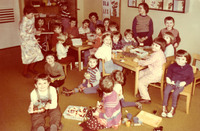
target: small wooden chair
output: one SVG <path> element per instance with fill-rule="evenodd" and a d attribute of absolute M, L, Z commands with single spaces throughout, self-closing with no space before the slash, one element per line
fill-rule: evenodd
<path fill-rule="evenodd" d="M 65 64 L 61 63 L 64 69 L 65 73 L 66 76 L 67 74 L 67 66 L 69 65 L 70 66 L 70 70 L 72 70 L 72 62 L 68 63 Z"/>
<path fill-rule="evenodd" d="M 107 73 L 105 71 L 105 60 L 103 59 L 101 59 L 102 63 L 102 74 L 103 78 L 105 76 L 111 75 Z"/>

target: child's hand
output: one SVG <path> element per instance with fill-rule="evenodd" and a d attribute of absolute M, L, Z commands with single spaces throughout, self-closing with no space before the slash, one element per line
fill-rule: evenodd
<path fill-rule="evenodd" d="M 33 103 L 31 102 L 28 109 L 28 113 L 31 113 L 29 114 L 33 113 Z"/>
<path fill-rule="evenodd" d="M 174 46 L 176 49 L 178 47 L 178 43 L 175 43 Z"/>
<path fill-rule="evenodd" d="M 85 79 L 89 80 L 87 79 L 90 79 L 90 74 L 86 72 L 85 73 L 84 75 Z"/>
<path fill-rule="evenodd" d="M 89 82 L 87 85 L 88 88 L 92 87 L 92 86 Z"/>
<path fill-rule="evenodd" d="M 39 35 L 37 36 L 41 35 L 41 31 L 37 31 L 36 30 L 35 35 Z"/>
<path fill-rule="evenodd" d="M 85 83 L 86 82 L 86 78 L 85 80 L 84 78 L 82 83 Z"/>
<path fill-rule="evenodd" d="M 142 104 L 140 102 L 136 102 L 136 107 L 141 110 L 142 108 Z"/>
<path fill-rule="evenodd" d="M 186 84 L 186 82 L 184 81 L 180 82 L 179 85 L 180 87 L 184 87 Z"/>
<path fill-rule="evenodd" d="M 170 78 L 168 77 L 166 77 L 166 82 L 169 84 L 173 84 Z"/>
<path fill-rule="evenodd" d="M 45 108 L 47 111 L 50 107 L 50 103 L 48 102 L 45 107 Z"/>

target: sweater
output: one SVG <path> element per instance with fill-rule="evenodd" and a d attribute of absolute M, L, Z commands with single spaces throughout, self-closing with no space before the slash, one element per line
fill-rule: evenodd
<path fill-rule="evenodd" d="M 88 67 L 87 70 L 87 71 L 90 75 L 90 80 L 89 78 L 90 85 L 91 83 L 93 87 L 99 84 L 99 83 L 101 76 L 98 68 L 97 67 L 93 68 Z"/>

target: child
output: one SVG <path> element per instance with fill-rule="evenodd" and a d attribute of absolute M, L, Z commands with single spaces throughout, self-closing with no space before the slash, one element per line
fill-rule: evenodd
<path fill-rule="evenodd" d="M 194 77 L 192 67 L 190 66 L 191 58 L 190 54 L 187 51 L 183 50 L 178 50 L 176 53 L 176 58 L 175 60 L 176 62 L 170 65 L 167 71 L 166 78 L 166 80 L 167 84 L 164 92 L 163 107 L 163 111 L 161 115 L 162 117 L 166 117 L 166 116 L 170 118 L 174 116 L 175 112 L 175 107 L 176 109 L 178 95 L 183 91 L 185 86 L 186 86 L 192 82 Z M 167 111 L 167 107 L 168 103 L 169 94 L 173 89 L 174 91 L 172 94 L 172 106 L 170 112 Z"/>
<path fill-rule="evenodd" d="M 139 80 L 138 87 L 141 98 L 141 99 L 136 102 L 144 103 L 148 104 L 151 103 L 151 99 L 148 92 L 148 85 L 151 83 L 155 83 L 160 81 L 163 74 L 163 65 L 166 61 L 166 59 L 163 51 L 165 50 L 166 41 L 162 38 L 155 38 L 152 45 L 152 49 L 153 53 L 146 59 L 144 60 L 140 60 L 138 61 L 137 57 L 134 61 L 138 62 L 139 65 L 143 66 L 147 66 L 149 67 L 139 72 Z"/>
<path fill-rule="evenodd" d="M 58 39 L 57 38 L 62 32 L 62 25 L 61 25 L 57 23 L 56 22 L 53 26 L 53 28 L 54 34 L 52 35 L 51 42 L 51 49 L 55 49 L 56 47 L 57 42 L 58 44 Z"/>
<path fill-rule="evenodd" d="M 112 41 L 113 45 L 112 43 L 112 49 L 113 51 L 117 50 L 121 50 L 123 47 L 122 43 L 121 42 L 122 37 L 120 33 L 121 32 L 116 31 L 112 33 Z"/>
<path fill-rule="evenodd" d="M 60 108 L 57 101 L 57 93 L 55 88 L 51 86 L 49 86 L 51 80 L 49 76 L 45 74 L 39 74 L 35 79 L 35 89 L 31 92 L 30 96 L 31 100 L 30 105 L 28 111 L 31 115 L 32 127 L 32 131 L 44 131 L 45 129 L 45 117 L 48 116 L 50 117 L 50 123 L 49 121 L 50 127 L 50 131 L 56 131 L 60 128 L 61 122 L 61 115 Z"/>
<path fill-rule="evenodd" d="M 77 22 L 76 18 L 73 18 L 73 16 L 70 20 L 70 26 L 66 29 L 66 33 L 68 33 L 69 38 L 72 38 L 70 39 L 75 38 L 79 37 L 79 32 L 77 27 L 76 26 L 76 22 Z"/>
<path fill-rule="evenodd" d="M 121 106 L 124 107 L 135 107 L 135 106 L 141 109 L 142 107 L 141 103 L 137 102 L 126 102 L 124 101 L 124 97 L 122 91 L 122 86 L 124 83 L 124 76 L 122 72 L 118 70 L 116 70 L 112 72 L 111 76 L 113 77 L 115 84 L 114 83 L 114 88 L 113 90 L 117 92 L 120 102 Z"/>
<path fill-rule="evenodd" d="M 98 59 L 93 55 L 92 54 L 89 58 L 88 66 L 87 71 L 84 76 L 85 78 L 83 80 L 82 84 L 79 85 L 78 88 L 72 89 L 74 90 L 69 90 L 65 88 L 63 88 L 63 93 L 67 94 L 65 95 L 68 96 L 69 96 L 75 93 L 80 92 L 84 92 L 86 94 L 97 93 L 97 89 L 99 86 L 99 81 L 101 77 L 100 74 L 98 67 L 97 68 L 98 63 Z"/>
<path fill-rule="evenodd" d="M 98 130 L 106 128 L 111 128 L 118 129 L 118 127 L 121 123 L 121 107 L 119 101 L 119 99 L 117 93 L 113 90 L 114 84 L 114 82 L 112 76 L 106 76 L 102 78 L 100 82 L 100 87 L 104 94 L 103 95 L 102 101 L 103 103 L 103 109 L 97 109 L 95 113 L 93 113 L 93 116 L 92 116 L 86 121 L 80 125 L 86 129 L 94 130 Z"/>
<path fill-rule="evenodd" d="M 92 42 L 88 42 L 88 44 L 91 44 L 93 48 L 88 50 L 84 52 L 84 67 L 86 67 L 88 62 L 88 58 L 90 55 L 94 55 L 97 49 L 101 46 L 102 42 L 102 35 L 104 31 L 104 26 L 100 24 L 96 26 L 96 31 L 95 29 L 96 35 L 96 36 L 95 40 Z M 94 45 L 93 43 L 94 42 Z"/>
<path fill-rule="evenodd" d="M 87 33 L 90 33 L 89 25 L 90 21 L 87 19 L 85 19 L 82 23 L 82 25 L 79 29 L 79 33 L 81 38 L 87 38 L 87 35 L 86 37 Z"/>
<path fill-rule="evenodd" d="M 35 11 L 35 8 L 31 6 L 25 6 L 24 11 L 24 15 L 21 22 L 20 23 L 20 29 L 21 47 L 21 54 L 23 66 L 23 71 L 22 75 L 27 78 L 28 78 L 32 77 L 28 74 L 28 70 L 29 71 L 34 74 L 38 73 L 34 70 L 34 69 L 36 62 L 43 60 L 43 58 L 44 58 L 37 40 L 36 41 L 35 35 L 40 35 L 41 33 L 41 31 L 36 31 L 35 26 L 35 19 L 34 15 Z"/>
<path fill-rule="evenodd" d="M 102 37 L 103 42 L 102 46 L 98 48 L 95 54 L 95 56 L 99 59 L 104 59 L 105 61 L 105 72 L 108 73 L 112 73 L 113 70 L 118 70 L 122 71 L 122 67 L 115 64 L 113 62 L 111 58 L 112 56 L 112 42 L 111 35 L 109 34 L 104 34 Z M 102 62 L 100 62 L 99 67 L 100 72 L 102 72 Z"/>
<path fill-rule="evenodd" d="M 71 25 L 69 24 L 71 16 L 69 11 L 68 10 L 67 4 L 66 3 L 62 3 L 64 4 L 61 4 L 61 9 L 60 13 L 61 15 L 62 25 L 64 28 L 64 30 L 62 31 L 66 32 L 66 29 Z"/>
<path fill-rule="evenodd" d="M 90 22 L 89 26 L 90 30 L 90 32 L 94 33 L 96 29 L 96 26 L 100 24 L 104 25 L 103 24 L 103 22 L 102 21 L 98 19 L 98 14 L 95 12 L 91 12 L 89 15 Z"/>
<path fill-rule="evenodd" d="M 51 81 L 50 85 L 56 88 L 58 88 L 62 85 L 64 84 L 65 78 L 65 73 L 63 69 L 63 66 L 59 63 L 55 61 L 55 54 L 53 52 L 49 51 L 50 52 L 47 52 L 46 58 L 46 62 L 47 62 L 44 67 L 45 71 L 45 73 L 49 75 L 51 79 Z"/>
<path fill-rule="evenodd" d="M 134 38 L 133 39 L 132 31 L 130 29 L 126 29 L 124 33 L 124 37 L 121 41 L 123 48 L 124 49 L 128 47 L 137 47 L 138 45 L 138 44 Z"/>
<path fill-rule="evenodd" d="M 180 36 L 179 35 L 179 31 L 178 30 L 174 28 L 175 22 L 174 18 L 170 16 L 169 16 L 165 18 L 164 21 L 166 28 L 161 29 L 161 30 L 158 36 L 161 37 L 163 37 L 164 33 L 167 32 L 171 32 L 173 34 L 174 38 L 174 41 L 173 39 L 172 44 L 176 50 L 177 46 L 178 47 L 181 40 Z"/>
<path fill-rule="evenodd" d="M 66 64 L 72 62 L 72 66 L 74 69 L 75 65 L 75 57 L 67 55 L 69 47 L 69 45 L 65 45 L 67 44 L 65 42 L 68 37 L 67 34 L 61 34 L 56 38 L 58 39 L 58 43 L 56 45 L 56 50 L 57 54 L 58 62 L 62 64 Z"/>
<path fill-rule="evenodd" d="M 147 46 L 151 46 L 152 42 L 153 28 L 153 22 L 151 18 L 146 14 L 149 12 L 149 8 L 148 4 L 144 3 L 140 3 L 138 7 L 138 9 L 139 15 L 136 16 L 133 21 L 132 25 L 132 29 L 134 37 L 140 45 Z"/>
<path fill-rule="evenodd" d="M 109 18 L 105 18 L 103 21 L 104 29 L 105 32 L 108 32 L 109 31 L 109 27 L 110 19 Z"/>
<path fill-rule="evenodd" d="M 110 22 L 109 26 L 109 30 L 111 34 L 116 31 L 118 31 L 118 27 L 119 28 L 117 23 L 115 22 Z"/>
<path fill-rule="evenodd" d="M 36 24 L 36 29 L 39 31 L 46 31 L 47 30 L 47 26 L 45 24 L 45 19 L 40 17 L 38 19 L 37 17 Z"/>
<path fill-rule="evenodd" d="M 174 56 L 174 52 L 175 54 L 174 49 L 174 48 L 172 44 L 172 42 L 174 38 L 173 34 L 170 32 L 165 32 L 163 36 L 163 37 L 166 41 L 166 45 L 167 43 L 166 47 L 165 52 L 164 52 L 166 57 Z"/>

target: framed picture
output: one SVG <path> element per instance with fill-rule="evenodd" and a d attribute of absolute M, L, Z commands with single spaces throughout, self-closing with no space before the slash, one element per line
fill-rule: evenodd
<path fill-rule="evenodd" d="M 143 2 L 147 3 L 148 4 L 150 9 L 154 10 L 165 11 L 174 12 L 181 13 L 185 13 L 185 8 L 186 0 L 128 0 L 128 7 L 138 8 L 138 5 Z"/>

